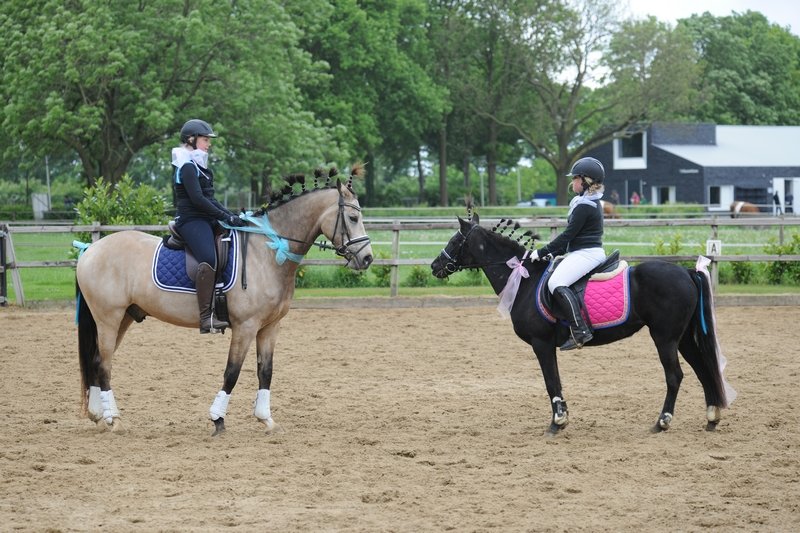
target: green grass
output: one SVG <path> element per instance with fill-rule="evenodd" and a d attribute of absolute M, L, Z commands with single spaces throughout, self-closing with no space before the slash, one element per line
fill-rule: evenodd
<path fill-rule="evenodd" d="M 710 228 L 685 226 L 670 228 L 607 227 L 605 235 L 606 251 L 619 248 L 623 256 L 657 254 L 657 242 L 668 252 L 671 246 L 679 246 L 679 254 L 705 254 L 705 241 L 711 237 Z M 50 300 L 68 300 L 74 298 L 74 269 L 69 267 L 19 268 L 26 301 Z M 56 261 L 71 259 L 73 234 L 67 233 L 32 234 L 12 234 L 18 261 Z M 458 272 L 446 284 L 430 276 L 427 287 L 405 287 L 414 267 L 402 266 L 400 270 L 401 285 L 398 290 L 399 296 L 437 294 L 455 295 L 492 294 L 483 277 Z M 779 228 L 720 227 L 718 237 L 723 243 L 723 255 L 763 253 L 763 248 L 770 240 L 777 241 L 779 237 Z M 401 233 L 400 259 L 417 259 L 432 260 L 452 235 L 454 230 L 405 231 Z M 370 287 L 323 289 L 297 289 L 297 298 L 321 296 L 389 296 L 389 288 Z M 800 292 L 800 286 L 753 284 L 755 285 L 720 285 L 719 292 L 723 294 L 779 294 Z M 390 231 L 370 231 L 376 257 L 390 257 L 392 236 Z M 334 259 L 332 252 L 315 249 L 308 254 L 308 258 Z M 550 230 L 546 227 L 535 227 L 544 242 L 550 239 Z M 15 296 L 10 271 L 8 277 L 9 301 L 14 302 Z M 783 236 L 786 242 L 791 241 L 791 229 Z M 308 269 L 332 269 L 333 267 L 309 266 Z M 369 280 L 374 280 L 373 268 L 367 275 Z"/>

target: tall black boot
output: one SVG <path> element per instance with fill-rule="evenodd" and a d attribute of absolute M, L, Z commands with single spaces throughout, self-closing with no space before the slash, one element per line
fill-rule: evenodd
<path fill-rule="evenodd" d="M 574 292 L 568 287 L 562 286 L 556 288 L 554 295 L 562 313 L 563 313 L 569 322 L 570 326 L 571 338 L 561 346 L 561 350 L 569 350 L 582 347 L 587 342 L 593 338 L 591 330 L 586 323 L 582 314 L 580 304 Z"/>
<path fill-rule="evenodd" d="M 200 333 L 218 333 L 231 326 L 228 322 L 220 321 L 213 315 L 213 308 L 212 304 L 214 300 L 216 271 L 209 264 L 204 262 L 198 265 L 195 282 L 200 316 Z"/>

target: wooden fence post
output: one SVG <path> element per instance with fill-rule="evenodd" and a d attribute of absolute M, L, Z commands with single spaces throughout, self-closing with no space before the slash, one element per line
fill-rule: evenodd
<path fill-rule="evenodd" d="M 394 263 L 391 265 L 390 276 L 390 293 L 391 297 L 395 297 L 398 295 L 399 273 L 399 265 L 398 261 L 400 257 L 399 243 L 400 241 L 400 221 L 394 221 L 392 231 L 392 252 L 391 256 Z"/>
<path fill-rule="evenodd" d="M 3 273 L 3 285 L 2 289 L 3 293 L 2 303 L 5 306 L 7 300 L 6 296 L 7 294 L 6 290 L 7 270 L 11 270 L 11 277 L 15 292 L 16 301 L 19 306 L 25 306 L 25 298 L 20 273 L 16 263 L 16 259 L 10 227 L 4 224 L 0 229 L 3 232 L 4 236 L 2 245 L 4 249 L 2 265 Z"/>

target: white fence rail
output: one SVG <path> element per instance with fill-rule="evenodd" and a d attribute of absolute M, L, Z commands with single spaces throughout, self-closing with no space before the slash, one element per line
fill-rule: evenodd
<path fill-rule="evenodd" d="M 17 305 L 25 306 L 25 299 L 19 269 L 28 268 L 74 267 L 76 260 L 30 261 L 17 261 L 13 245 L 13 234 L 70 233 L 91 233 L 93 243 L 104 233 L 135 229 L 150 232 L 168 232 L 167 225 L 141 225 L 137 226 L 103 225 L 97 224 L 89 225 L 37 224 L 0 224 L 0 305 L 7 305 L 7 283 L 9 273 L 14 287 Z M 606 228 L 621 227 L 654 227 L 671 228 L 692 226 L 709 228 L 708 240 L 718 240 L 720 227 L 743 227 L 747 226 L 776 227 L 779 232 L 779 242 L 783 243 L 786 229 L 800 227 L 800 218 L 792 216 L 737 218 L 720 217 L 676 219 L 606 219 L 605 224 Z M 391 267 L 390 292 L 392 297 L 397 296 L 399 283 L 399 266 L 429 265 L 434 257 L 419 259 L 400 259 L 401 232 L 458 228 L 458 222 L 448 219 L 418 219 L 408 218 L 400 220 L 369 220 L 364 223 L 367 231 L 391 231 L 391 257 L 386 259 L 376 258 L 372 264 Z M 745 254 L 741 255 L 710 255 L 713 280 L 716 289 L 718 274 L 718 264 L 722 262 L 751 262 L 800 261 L 800 255 L 781 255 Z M 565 219 L 555 218 L 520 219 L 522 228 L 547 229 L 553 237 L 566 225 Z M 630 264 L 652 259 L 658 259 L 671 262 L 694 261 L 697 255 L 623 255 Z M 341 259 L 304 259 L 303 265 L 342 265 Z M 482 222 L 486 225 L 494 225 L 499 220 L 486 218 Z M 427 243 L 441 246 L 445 243 Z"/>

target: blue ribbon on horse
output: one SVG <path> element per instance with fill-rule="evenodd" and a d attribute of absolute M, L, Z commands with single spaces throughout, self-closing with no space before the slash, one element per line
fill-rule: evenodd
<path fill-rule="evenodd" d="M 219 222 L 224 228 L 247 232 L 264 234 L 267 238 L 266 245 L 276 251 L 276 261 L 280 266 L 288 259 L 299 264 L 304 259 L 302 255 L 289 251 L 289 242 L 278 234 L 272 227 L 265 212 L 262 217 L 254 217 L 251 212 L 247 212 L 239 217 L 249 222 L 253 223 L 256 227 L 247 226 L 245 227 L 233 227 L 221 221 Z"/>
<path fill-rule="evenodd" d="M 85 243 L 77 240 L 73 240 L 72 244 L 75 248 L 79 250 L 78 255 L 78 259 L 90 245 L 92 243 Z M 81 293 L 78 293 L 76 300 L 76 304 L 75 323 L 78 324 L 79 322 L 79 315 L 80 301 Z"/>

